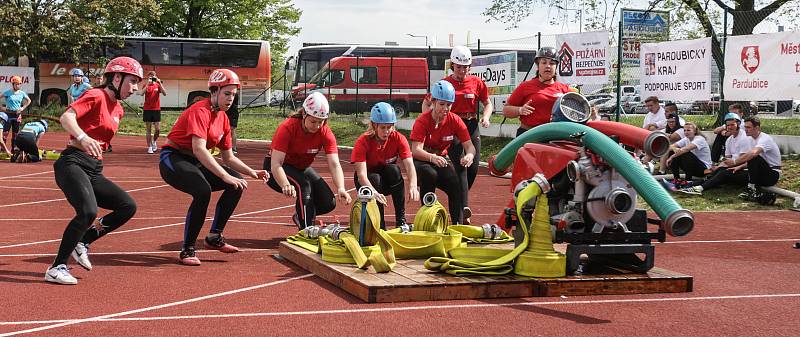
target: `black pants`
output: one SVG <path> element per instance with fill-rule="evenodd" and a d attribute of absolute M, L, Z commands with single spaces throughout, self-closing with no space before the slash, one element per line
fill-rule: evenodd
<path fill-rule="evenodd" d="M 729 136 L 725 136 L 721 134 L 717 134 L 710 150 L 712 162 L 719 162 L 721 157 L 725 152 L 725 143 Z"/>
<path fill-rule="evenodd" d="M 136 212 L 137 205 L 128 193 L 102 175 L 103 165 L 102 161 L 92 157 L 82 151 L 72 147 L 68 147 L 54 164 L 55 182 L 64 193 L 66 198 L 77 214 L 69 223 L 64 232 L 57 255 L 53 265 L 66 264 L 70 254 L 79 241 L 89 245 L 99 238 L 125 224 Z M 93 229 L 89 230 L 98 213 L 98 207 L 113 211 L 100 219 L 102 230 Z"/>
<path fill-rule="evenodd" d="M 8 118 L 8 122 L 4 124 L 3 128 L 3 132 L 11 132 L 11 145 L 10 149 L 13 150 L 16 146 L 16 138 L 18 133 L 20 129 L 20 122 L 18 119 L 18 113 L 7 113 Z M 5 141 L 5 138 L 2 140 Z"/>
<path fill-rule="evenodd" d="M 16 144 L 20 151 L 23 151 L 27 156 L 29 162 L 37 162 L 41 161 L 35 135 L 31 132 L 23 132 L 18 133 L 16 140 Z"/>
<path fill-rule="evenodd" d="M 683 170 L 686 175 L 686 180 L 691 180 L 691 177 L 701 177 L 705 176 L 704 171 L 706 168 L 705 164 L 694 154 L 690 152 L 687 152 L 674 158 L 671 163 L 670 168 L 673 175 L 676 180 L 680 178 L 679 170 Z"/>
<path fill-rule="evenodd" d="M 710 175 L 707 180 L 702 183 L 703 191 L 710 189 L 726 184 L 742 187 L 746 186 L 748 182 L 748 170 L 744 169 L 739 170 L 734 173 L 725 168 L 719 168 Z"/>
<path fill-rule="evenodd" d="M 295 188 L 297 195 L 295 211 L 299 218 L 299 227 L 302 229 L 308 226 L 312 226 L 317 215 L 327 214 L 336 208 L 336 202 L 334 194 L 328 185 L 316 172 L 313 168 L 309 167 L 304 170 L 301 170 L 284 163 L 282 167 L 289 181 Z M 266 156 L 263 166 L 265 170 L 270 171 L 270 178 L 267 185 L 276 191 L 282 194 L 282 188 L 278 184 L 271 171 L 271 158 Z"/>
<path fill-rule="evenodd" d="M 462 196 L 463 192 L 454 168 L 452 163 L 445 167 L 438 167 L 429 162 L 421 161 L 415 159 L 414 163 L 418 179 L 418 184 L 420 188 L 420 193 L 422 197 L 429 192 L 434 192 L 436 188 L 443 190 L 448 197 L 449 211 L 452 224 L 461 224 L 463 215 L 463 200 Z"/>
<path fill-rule="evenodd" d="M 405 223 L 405 198 L 404 181 L 399 167 L 394 164 L 389 164 L 375 172 L 368 172 L 368 178 L 372 186 L 380 193 L 384 195 L 391 195 L 395 211 L 395 215 L 396 223 Z M 377 203 L 380 211 L 381 219 L 381 228 L 386 229 L 384 218 L 384 204 Z M 356 173 L 354 178 L 356 189 L 362 186 L 359 181 Z"/>
<path fill-rule="evenodd" d="M 466 168 L 461 165 L 460 160 L 464 153 L 462 142 L 456 137 L 448 153 L 462 187 L 462 191 L 465 191 L 462 202 L 465 207 L 469 205 L 468 193 L 475 180 L 479 169 L 480 157 L 480 149 L 481 145 L 478 118 L 470 120 L 463 120 L 467 127 L 470 134 L 471 140 L 475 149 L 475 155 L 472 164 Z"/>
<path fill-rule="evenodd" d="M 525 129 L 521 127 L 517 127 L 519 128 L 516 131 L 516 137 L 518 137 L 530 129 Z"/>
<path fill-rule="evenodd" d="M 749 182 L 758 186 L 762 186 L 766 187 L 775 185 L 779 179 L 780 173 L 769 166 L 765 159 L 761 156 L 757 156 L 747 162 L 747 166 L 749 173 Z"/>
<path fill-rule="evenodd" d="M 182 192 L 192 195 L 192 202 L 189 207 L 184 228 L 183 248 L 194 247 L 198 236 L 205 220 L 209 203 L 211 199 L 211 192 L 223 190 L 224 191 L 217 203 L 210 233 L 221 234 L 239 202 L 243 191 L 225 182 L 202 165 L 196 158 L 182 153 L 172 147 L 164 147 L 160 155 L 160 162 L 159 166 L 161 177 L 171 186 Z M 239 173 L 227 167 L 223 166 L 227 173 L 237 178 L 242 178 Z"/>

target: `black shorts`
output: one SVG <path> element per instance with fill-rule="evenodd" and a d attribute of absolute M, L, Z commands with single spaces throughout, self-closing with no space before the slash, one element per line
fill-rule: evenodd
<path fill-rule="evenodd" d="M 6 122 L 3 126 L 3 132 L 7 132 L 11 131 L 14 134 L 18 133 L 20 129 L 20 123 L 18 119 L 18 114 L 16 113 L 7 113 L 8 118 L 8 122 Z"/>
<path fill-rule="evenodd" d="M 143 110 L 143 121 L 146 122 L 160 122 L 161 120 L 161 111 L 159 110 Z"/>
<path fill-rule="evenodd" d="M 233 107 L 226 111 L 226 116 L 227 114 L 230 124 L 231 128 L 237 128 L 238 124 L 239 113 L 238 108 L 233 108 Z"/>

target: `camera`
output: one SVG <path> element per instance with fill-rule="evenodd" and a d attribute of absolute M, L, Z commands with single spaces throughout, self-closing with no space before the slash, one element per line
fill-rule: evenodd
<path fill-rule="evenodd" d="M 150 81 L 155 83 L 156 81 L 157 83 L 157 78 L 155 77 L 150 77 L 149 79 Z"/>

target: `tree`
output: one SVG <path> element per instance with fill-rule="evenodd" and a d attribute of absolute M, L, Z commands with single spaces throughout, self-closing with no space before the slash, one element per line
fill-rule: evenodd
<path fill-rule="evenodd" d="M 203 38 L 257 39 L 269 41 L 271 46 L 271 61 L 273 78 L 283 72 L 283 59 L 288 47 L 288 38 L 300 33 L 300 28 L 292 25 L 298 22 L 302 11 L 294 7 L 290 0 L 240 0 L 230 1 L 208 0 L 167 0 L 159 2 L 163 13 L 158 17 L 152 17 L 145 30 L 151 35 L 156 36 Z"/>
<path fill-rule="evenodd" d="M 74 62 L 78 62 L 93 51 L 101 41 L 96 37 L 112 33 L 110 27 L 129 28 L 143 25 L 142 17 L 159 12 L 154 0 L 101 0 L 97 1 L 75 0 L 12 0 L 0 7 L 0 15 L 5 23 L 0 31 L 0 53 L 4 53 L 2 58 L 27 56 L 31 67 L 35 68 L 35 79 L 39 78 L 38 62 L 44 55 L 58 55 Z M 39 88 L 37 80 L 34 95 L 38 95 Z"/>

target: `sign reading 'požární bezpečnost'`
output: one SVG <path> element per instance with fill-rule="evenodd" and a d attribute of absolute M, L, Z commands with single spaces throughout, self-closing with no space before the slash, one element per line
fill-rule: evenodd
<path fill-rule="evenodd" d="M 608 31 L 591 32 L 572 34 L 561 34 L 556 36 L 556 46 L 560 61 L 558 67 L 558 71 L 559 81 L 571 85 L 604 84 L 608 83 L 610 70 L 610 63 L 608 59 Z"/>

